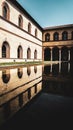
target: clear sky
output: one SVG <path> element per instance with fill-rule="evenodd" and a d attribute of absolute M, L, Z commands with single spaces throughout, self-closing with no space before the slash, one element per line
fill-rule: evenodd
<path fill-rule="evenodd" d="M 59 25 L 72 24 L 73 24 L 73 0 L 17 0 L 25 9 L 39 24 L 40 25 L 43 27 L 55 26 Z"/>

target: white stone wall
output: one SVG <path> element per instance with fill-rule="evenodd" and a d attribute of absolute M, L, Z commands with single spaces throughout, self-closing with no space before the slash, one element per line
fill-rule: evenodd
<path fill-rule="evenodd" d="M 5 19 L 0 18 L 0 58 L 2 58 L 2 45 L 4 41 L 7 41 L 9 43 L 10 49 L 10 59 L 6 60 L 4 59 L 0 59 L 1 62 L 5 62 L 5 61 L 9 62 L 14 60 L 15 59 L 17 61 L 25 61 L 23 60 L 27 59 L 27 49 L 30 48 L 31 50 L 31 59 L 28 61 L 34 60 L 34 52 L 36 48 L 37 52 L 37 60 L 42 60 L 42 31 L 38 29 L 40 28 L 37 27 L 36 27 L 32 21 L 26 18 L 26 16 L 24 16 L 24 15 L 19 9 L 14 7 L 15 6 L 9 3 L 5 0 L 0 0 L 0 16 L 2 16 L 2 4 L 4 1 L 8 4 L 10 11 L 10 17 L 9 21 L 3 20 Z M 17 49 L 19 45 L 21 45 L 23 50 L 23 59 L 17 59 Z M 18 16 L 21 14 L 23 18 L 23 29 L 20 29 L 18 26 Z M 31 24 L 31 36 L 28 32 L 28 25 L 29 21 Z M 37 38 L 35 38 L 35 29 L 37 28 L 37 34 Z M 12 23 L 14 24 L 11 24 Z"/>
<path fill-rule="evenodd" d="M 38 29 L 39 28 L 35 26 L 31 20 L 27 19 L 27 18 L 18 8 L 14 7 L 15 6 L 9 3 L 5 0 L 0 0 L 0 14 L 2 17 L 2 4 L 4 1 L 8 4 L 10 11 L 10 17 L 9 21 L 11 21 L 13 23 L 18 26 L 18 18 L 21 13 L 23 20 L 23 29 L 28 32 L 28 24 L 30 21 L 31 25 L 32 28 L 31 29 L 31 33 L 34 37 L 35 35 L 34 31 L 35 33 L 35 28 L 37 28 L 38 33 L 38 37 L 41 41 L 42 39 L 42 32 Z"/>

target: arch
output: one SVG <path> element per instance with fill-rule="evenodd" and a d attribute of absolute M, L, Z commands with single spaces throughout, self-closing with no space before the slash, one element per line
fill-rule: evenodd
<path fill-rule="evenodd" d="M 35 29 L 35 37 L 37 37 L 37 29 Z"/>
<path fill-rule="evenodd" d="M 34 59 L 37 59 L 37 50 L 35 50 L 34 53 Z"/>
<path fill-rule="evenodd" d="M 62 34 L 62 40 L 68 40 L 68 32 L 64 31 Z"/>
<path fill-rule="evenodd" d="M 46 42 L 50 41 L 50 35 L 51 34 L 47 33 L 45 35 L 45 40 Z"/>
<path fill-rule="evenodd" d="M 31 59 L 31 49 L 29 47 L 27 50 L 27 59 Z"/>
<path fill-rule="evenodd" d="M 70 49 L 70 60 L 72 64 L 73 62 L 73 45 Z"/>
<path fill-rule="evenodd" d="M 52 50 L 52 55 L 53 61 L 58 61 L 59 59 L 59 48 L 58 47 L 54 47 Z"/>
<path fill-rule="evenodd" d="M 53 36 L 54 41 L 58 41 L 59 39 L 59 33 L 57 32 L 55 32 Z"/>
<path fill-rule="evenodd" d="M 3 70 L 2 73 L 2 79 L 4 83 L 8 83 L 10 79 L 10 70 Z"/>
<path fill-rule="evenodd" d="M 23 58 L 23 50 L 21 45 L 19 45 L 17 51 L 17 58 Z"/>
<path fill-rule="evenodd" d="M 19 15 L 18 20 L 18 26 L 21 28 L 23 28 L 23 19 L 21 15 Z"/>
<path fill-rule="evenodd" d="M 2 50 L 2 58 L 10 58 L 10 48 L 9 44 L 5 41 L 4 43 L 3 41 Z"/>
<path fill-rule="evenodd" d="M 28 33 L 32 34 L 31 33 L 31 23 L 28 23 Z"/>
<path fill-rule="evenodd" d="M 19 78 L 22 78 L 23 72 L 22 68 L 18 68 L 18 69 L 17 73 Z"/>
<path fill-rule="evenodd" d="M 65 46 L 64 45 L 61 49 L 61 60 L 64 61 L 68 61 L 68 48 Z"/>
<path fill-rule="evenodd" d="M 71 33 L 71 38 L 73 41 L 73 30 Z"/>
<path fill-rule="evenodd" d="M 51 60 L 51 55 L 50 48 L 45 48 L 44 53 L 44 60 L 47 61 Z"/>
<path fill-rule="evenodd" d="M 10 10 L 8 4 L 5 2 L 3 2 L 2 7 L 2 12 L 3 18 L 6 18 L 4 19 L 9 20 L 10 16 Z"/>

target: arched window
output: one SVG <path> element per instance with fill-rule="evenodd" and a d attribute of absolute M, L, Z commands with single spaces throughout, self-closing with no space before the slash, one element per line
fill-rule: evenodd
<path fill-rule="evenodd" d="M 71 33 L 71 38 L 73 41 L 73 30 Z"/>
<path fill-rule="evenodd" d="M 4 42 L 2 46 L 2 58 L 10 58 L 10 48 L 8 43 L 6 42 Z"/>
<path fill-rule="evenodd" d="M 23 56 L 23 50 L 21 46 L 19 46 L 17 50 L 17 58 L 22 58 Z"/>
<path fill-rule="evenodd" d="M 37 59 L 37 50 L 35 50 L 34 53 L 34 59 Z"/>
<path fill-rule="evenodd" d="M 48 33 L 46 34 L 45 35 L 45 40 L 46 42 L 50 41 L 50 34 Z"/>
<path fill-rule="evenodd" d="M 27 50 L 27 59 L 30 59 L 31 57 L 31 51 L 29 47 Z"/>
<path fill-rule="evenodd" d="M 18 26 L 21 28 L 23 28 L 23 19 L 21 15 L 19 15 L 18 20 Z"/>
<path fill-rule="evenodd" d="M 37 29 L 35 29 L 35 37 L 37 37 Z"/>
<path fill-rule="evenodd" d="M 28 23 L 28 33 L 31 33 L 31 25 L 32 24 Z"/>
<path fill-rule="evenodd" d="M 68 32 L 64 31 L 62 34 L 62 40 L 67 40 L 68 38 Z"/>
<path fill-rule="evenodd" d="M 53 38 L 54 36 L 54 41 L 58 41 L 59 39 L 59 34 L 56 32 L 55 31 Z"/>
<path fill-rule="evenodd" d="M 2 12 L 3 14 L 3 18 L 6 18 L 4 19 L 9 20 L 10 14 L 10 10 L 8 5 L 5 1 L 3 4 Z"/>

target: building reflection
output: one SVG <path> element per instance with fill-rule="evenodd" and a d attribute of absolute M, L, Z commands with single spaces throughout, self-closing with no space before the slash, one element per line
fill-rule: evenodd
<path fill-rule="evenodd" d="M 10 79 L 10 70 L 9 69 L 7 70 L 3 70 L 2 73 L 2 79 L 4 83 L 8 83 Z"/>
<path fill-rule="evenodd" d="M 67 76 L 65 75 L 70 75 L 70 73 L 72 73 L 71 69 L 72 71 L 72 66 L 70 62 L 60 62 L 62 63 L 55 64 L 45 65 L 43 69 L 43 75 L 52 76 L 62 76 L 60 75 L 65 76 L 63 75 Z"/>
<path fill-rule="evenodd" d="M 29 77 L 31 73 L 31 67 L 29 65 L 27 68 L 27 73 Z"/>
<path fill-rule="evenodd" d="M 73 77 L 72 73 L 73 75 L 72 63 L 68 62 L 60 62 L 62 63 L 48 65 L 44 66 L 43 73 L 43 81 L 42 86 L 43 84 L 42 88 L 43 86 L 43 91 L 47 93 L 52 93 L 65 96 L 71 96 L 69 97 L 73 96 L 73 84 L 72 86 L 73 82 Z"/>
<path fill-rule="evenodd" d="M 23 72 L 23 68 L 18 68 L 18 72 L 17 73 L 19 78 L 22 78 Z"/>
<path fill-rule="evenodd" d="M 34 66 L 34 72 L 37 73 L 37 66 Z"/>
<path fill-rule="evenodd" d="M 21 68 L 8 69 L 4 70 L 0 70 L 0 83 L 1 81 L 0 88 L 0 118 L 1 122 L 0 120 L 0 125 L 2 124 L 12 116 L 23 107 L 34 97 L 42 90 L 42 67 L 43 66 L 39 65 L 37 67 L 37 73 L 34 72 L 34 66 Z M 28 70 L 30 74 L 31 71 L 31 76 L 29 79 L 28 76 L 28 72 L 27 74 Z M 4 78 L 5 76 L 5 80 Z"/>

